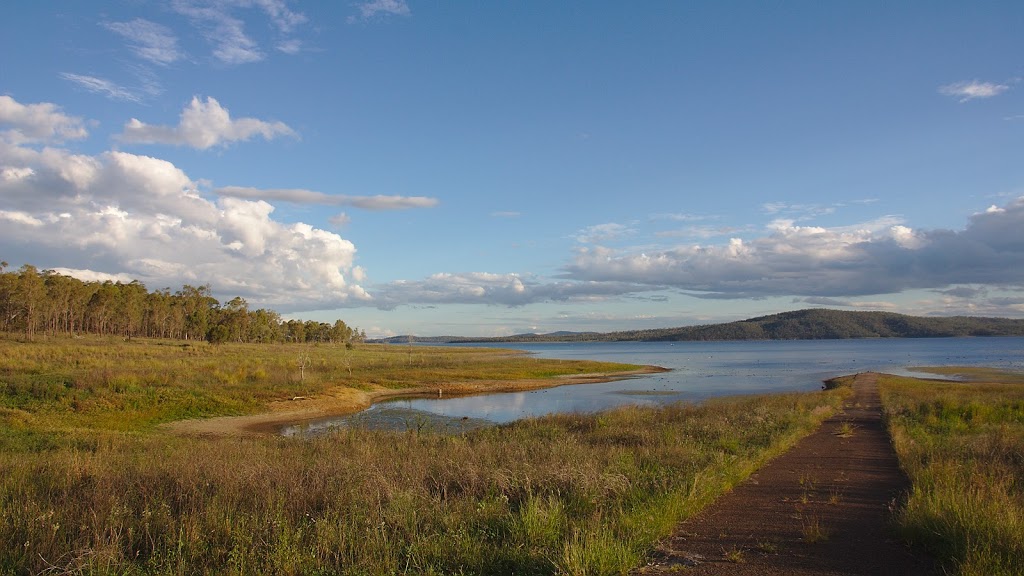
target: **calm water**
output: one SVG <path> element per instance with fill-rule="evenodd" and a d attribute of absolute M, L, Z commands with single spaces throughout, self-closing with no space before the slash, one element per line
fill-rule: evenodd
<path fill-rule="evenodd" d="M 456 398 L 408 398 L 379 403 L 361 413 L 285 428 L 283 434 L 317 434 L 333 427 L 358 425 L 399 430 L 422 427 L 456 431 L 559 412 L 593 412 L 627 404 L 654 405 L 683 401 L 695 402 L 715 396 L 819 389 L 826 378 L 865 371 L 911 374 L 910 366 L 986 366 L 1024 370 L 1024 338 L 945 338 L 809 341 L 630 343 L 556 343 L 507 345 L 547 358 L 586 359 L 662 366 L 673 371 L 602 384 L 573 385 L 528 392 L 494 394 Z"/>

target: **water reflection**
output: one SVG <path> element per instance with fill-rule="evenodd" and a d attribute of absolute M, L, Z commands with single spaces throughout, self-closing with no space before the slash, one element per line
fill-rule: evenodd
<path fill-rule="evenodd" d="M 910 366 L 972 365 L 1024 370 L 1024 338 L 961 338 L 937 339 L 735 342 L 530 344 L 516 346 L 545 358 L 589 359 L 663 366 L 674 371 L 600 384 L 572 385 L 533 391 L 448 398 L 407 398 L 381 402 L 358 414 L 327 419 L 285 429 L 286 434 L 319 434 L 333 427 L 358 426 L 396 430 L 429 429 L 460 432 L 483 426 L 553 413 L 594 412 L 624 405 L 656 406 L 678 402 L 698 402 L 714 396 L 816 390 L 827 378 L 869 370 L 911 375 Z"/>

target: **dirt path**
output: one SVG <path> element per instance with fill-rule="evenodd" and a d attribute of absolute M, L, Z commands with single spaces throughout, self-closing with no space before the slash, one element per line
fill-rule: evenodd
<path fill-rule="evenodd" d="M 827 420 L 820 429 L 755 473 L 752 477 L 698 515 L 679 525 L 675 534 L 663 543 L 648 565 L 632 572 L 636 575 L 683 574 L 694 575 L 837 575 L 841 574 L 892 575 L 935 574 L 931 560 L 912 553 L 892 535 L 889 522 L 890 509 L 907 484 L 882 422 L 876 373 L 862 373 L 853 380 L 854 393 L 844 412 Z"/>

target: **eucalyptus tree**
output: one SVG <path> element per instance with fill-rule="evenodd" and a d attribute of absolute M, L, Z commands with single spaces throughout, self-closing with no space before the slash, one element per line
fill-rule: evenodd
<path fill-rule="evenodd" d="M 25 336 L 31 338 L 35 333 L 40 323 L 40 316 L 46 302 L 46 288 L 44 278 L 33 265 L 25 264 L 19 269 L 18 282 L 15 293 L 16 304 L 20 309 L 22 317 Z"/>

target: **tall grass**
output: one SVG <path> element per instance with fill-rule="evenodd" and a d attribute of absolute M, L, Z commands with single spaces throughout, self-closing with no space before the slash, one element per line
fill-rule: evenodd
<path fill-rule="evenodd" d="M 809 431 L 840 404 L 843 391 L 718 400 L 699 407 L 626 408 L 598 414 L 551 416 L 457 436 L 426 431 L 386 432 L 346 429 L 315 439 L 251 438 L 204 440 L 149 434 L 94 432 L 59 440 L 45 449 L 0 452 L 0 573 L 159 574 L 620 574 L 638 564 L 657 539 L 669 533 L 673 526 Z"/>
<path fill-rule="evenodd" d="M 1018 376 L 1005 379 L 1007 383 L 947 383 L 886 376 L 881 381 L 882 397 L 895 447 L 913 485 L 906 507 L 899 513 L 899 523 L 906 538 L 927 546 L 948 564 L 955 573 L 963 575 L 1024 575 L 1024 388 Z"/>

